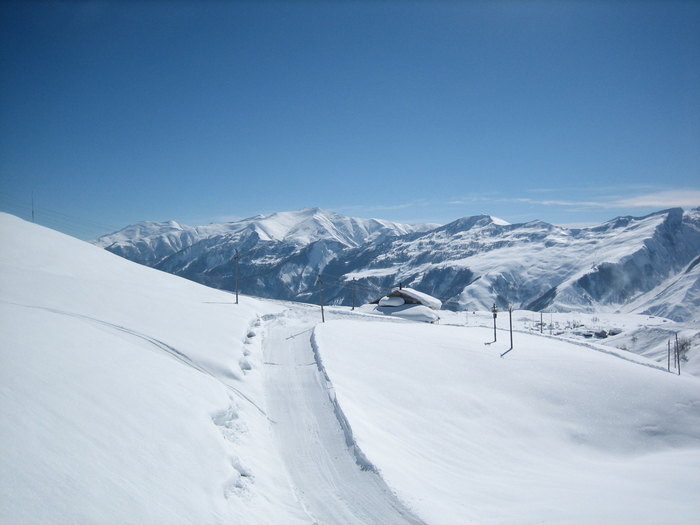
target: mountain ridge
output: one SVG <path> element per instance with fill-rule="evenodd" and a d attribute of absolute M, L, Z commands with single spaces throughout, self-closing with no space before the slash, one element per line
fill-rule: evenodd
<path fill-rule="evenodd" d="M 307 208 L 294 212 L 280 212 L 229 223 L 192 228 L 172 221 L 164 223 L 139 223 L 93 241 L 97 245 L 131 260 L 217 288 L 235 290 L 235 252 L 239 251 L 239 291 L 268 298 L 318 302 L 317 276 L 323 275 L 325 303 L 332 304 L 358 304 L 377 298 L 400 282 L 441 299 L 448 309 L 484 309 L 492 306 L 561 311 L 605 311 L 665 312 L 677 321 L 697 317 L 700 306 L 700 279 L 689 266 L 700 254 L 700 207 L 686 212 L 678 207 L 639 217 L 617 217 L 594 227 L 570 229 L 537 220 L 514 225 L 488 215 L 465 216 L 445 225 L 409 225 L 374 219 L 359 219 L 316 208 Z M 671 297 L 680 304 L 664 305 L 659 297 Z"/>

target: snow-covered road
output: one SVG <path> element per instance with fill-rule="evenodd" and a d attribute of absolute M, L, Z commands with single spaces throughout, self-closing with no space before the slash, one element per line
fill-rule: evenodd
<path fill-rule="evenodd" d="M 317 365 L 311 343 L 311 335 L 317 319 L 304 314 L 305 309 L 293 309 L 269 321 L 266 328 L 264 342 L 264 376 L 267 410 L 276 443 L 287 469 L 290 481 L 299 500 L 316 524 L 421 524 L 421 520 L 416 517 L 401 503 L 374 469 L 352 445 L 352 439 L 344 418 L 333 401 L 332 387 Z"/>

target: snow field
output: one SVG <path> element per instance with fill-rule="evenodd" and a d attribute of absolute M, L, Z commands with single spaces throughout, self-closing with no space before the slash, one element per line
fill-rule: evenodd
<path fill-rule="evenodd" d="M 700 377 L 700 325 L 696 322 L 675 322 L 662 317 L 639 314 L 603 313 L 591 314 L 576 312 L 554 313 L 546 313 L 541 316 L 539 312 L 516 310 L 513 314 L 513 326 L 516 342 L 520 333 L 540 334 L 540 318 L 544 323 L 543 336 L 572 342 L 613 354 L 625 359 L 668 370 L 667 344 L 674 341 L 676 336 L 690 340 L 691 348 L 687 353 L 688 360 L 681 363 L 682 372 Z M 440 311 L 441 324 L 461 326 L 477 326 L 493 328 L 492 313 L 483 311 L 465 312 Z M 497 323 L 499 339 L 509 340 L 508 328 L 509 322 L 507 310 L 498 313 Z M 602 339 L 593 336 L 593 332 L 620 332 Z M 677 371 L 671 358 L 671 371 Z M 650 363 L 646 360 L 650 359 L 657 364 Z M 638 355 L 647 359 L 638 359 Z"/>
<path fill-rule="evenodd" d="M 259 314 L 283 310 L 281 306 L 242 298 L 242 305 L 233 305 L 233 296 L 129 262 L 90 245 L 0 213 L 0 386 L 0 522 L 7 524 L 64 523 L 129 523 L 160 524 L 241 522 L 250 523 L 308 523 L 308 518 L 294 498 L 263 413 L 264 401 L 260 373 Z"/>
<path fill-rule="evenodd" d="M 390 487 L 427 523 L 695 523 L 700 512 L 697 496 L 700 491 L 700 382 L 696 377 L 674 375 L 568 343 L 532 335 L 517 334 L 516 348 L 502 359 L 498 356 L 508 349 L 507 335 L 500 331 L 498 343 L 493 344 L 493 331 L 487 328 L 347 321 L 318 325 L 315 335 L 324 364 L 360 447 L 381 472 Z"/>

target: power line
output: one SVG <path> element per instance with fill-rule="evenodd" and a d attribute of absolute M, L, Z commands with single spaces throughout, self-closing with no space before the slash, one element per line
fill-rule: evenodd
<path fill-rule="evenodd" d="M 361 277 L 355 281 L 355 286 L 359 289 L 363 290 L 369 293 L 381 293 L 381 289 L 379 286 L 375 285 L 370 282 L 362 282 L 361 279 L 367 279 L 372 277 Z M 343 288 L 352 283 L 352 281 L 348 280 L 346 276 L 341 276 L 343 277 L 336 276 L 322 272 L 325 279 L 329 277 L 335 281 L 336 285 L 340 286 Z"/>
<path fill-rule="evenodd" d="M 9 212 L 25 218 L 31 218 L 32 222 L 36 222 L 45 226 L 78 233 L 95 238 L 108 233 L 120 230 L 121 228 L 115 226 L 97 222 L 80 217 L 68 214 L 49 208 L 35 205 L 33 194 L 29 203 L 9 198 L 5 196 L 0 197 L 0 206 Z"/>

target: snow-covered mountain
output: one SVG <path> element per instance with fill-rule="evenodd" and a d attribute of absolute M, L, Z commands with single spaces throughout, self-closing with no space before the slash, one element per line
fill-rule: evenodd
<path fill-rule="evenodd" d="M 629 311 L 653 313 L 684 321 L 696 318 L 700 307 L 700 277 L 697 262 L 700 252 L 700 208 L 688 211 L 677 208 L 641 217 L 620 217 L 592 228 L 569 229 L 538 221 L 511 225 L 487 215 L 462 218 L 443 226 L 412 226 L 371 219 L 356 219 L 314 208 L 256 217 L 228 224 L 191 228 L 172 223 L 141 223 L 96 240 L 95 244 L 129 259 L 221 289 L 235 289 L 235 251 L 239 249 L 239 288 L 242 292 L 263 297 L 318 302 L 317 276 L 322 275 L 325 299 L 326 303 L 350 305 L 354 297 L 357 304 L 376 298 L 400 282 L 439 298 L 450 309 L 485 309 L 494 304 L 538 311 Z"/>
<path fill-rule="evenodd" d="M 354 247 L 370 242 L 380 242 L 390 237 L 432 229 L 436 225 L 421 225 L 415 226 L 376 219 L 366 219 L 346 217 L 336 213 L 316 208 L 306 208 L 298 211 L 274 213 L 268 216 L 260 215 L 228 223 L 194 227 L 181 225 L 174 221 L 164 222 L 141 222 L 127 227 L 117 232 L 100 237 L 92 243 L 127 258 L 136 259 L 143 263 L 162 260 L 203 240 L 215 239 L 216 243 L 243 242 L 252 237 L 254 241 L 282 244 L 301 247 L 320 241 L 339 243 L 345 247 Z"/>
<path fill-rule="evenodd" d="M 639 218 L 628 217 L 618 218 L 593 228 L 567 229 L 538 221 L 513 225 L 498 224 L 487 216 L 464 218 L 424 234 L 397 238 L 380 245 L 351 250 L 325 267 L 324 272 L 384 288 L 396 282 L 402 282 L 439 298 L 454 309 L 484 309 L 495 303 L 500 307 L 511 306 L 530 310 L 579 311 L 652 311 L 659 308 L 657 296 L 663 289 L 675 290 L 674 303 L 666 312 L 676 320 L 686 320 L 697 314 L 700 303 L 697 298 L 700 281 L 690 267 L 700 254 L 700 211 L 696 209 L 685 213 L 679 208 Z"/>
<path fill-rule="evenodd" d="M 390 238 L 433 229 L 436 225 L 410 225 L 375 219 L 353 218 L 317 208 L 306 208 L 298 211 L 277 213 L 267 216 L 256 216 L 235 222 L 191 228 L 172 221 L 164 223 L 142 222 L 97 239 L 92 243 L 130 260 L 166 271 L 216 288 L 235 290 L 235 251 L 240 252 L 240 291 L 267 298 L 292 299 L 302 297 L 307 290 L 315 287 L 317 277 L 327 263 L 345 249 L 383 242 Z"/>

